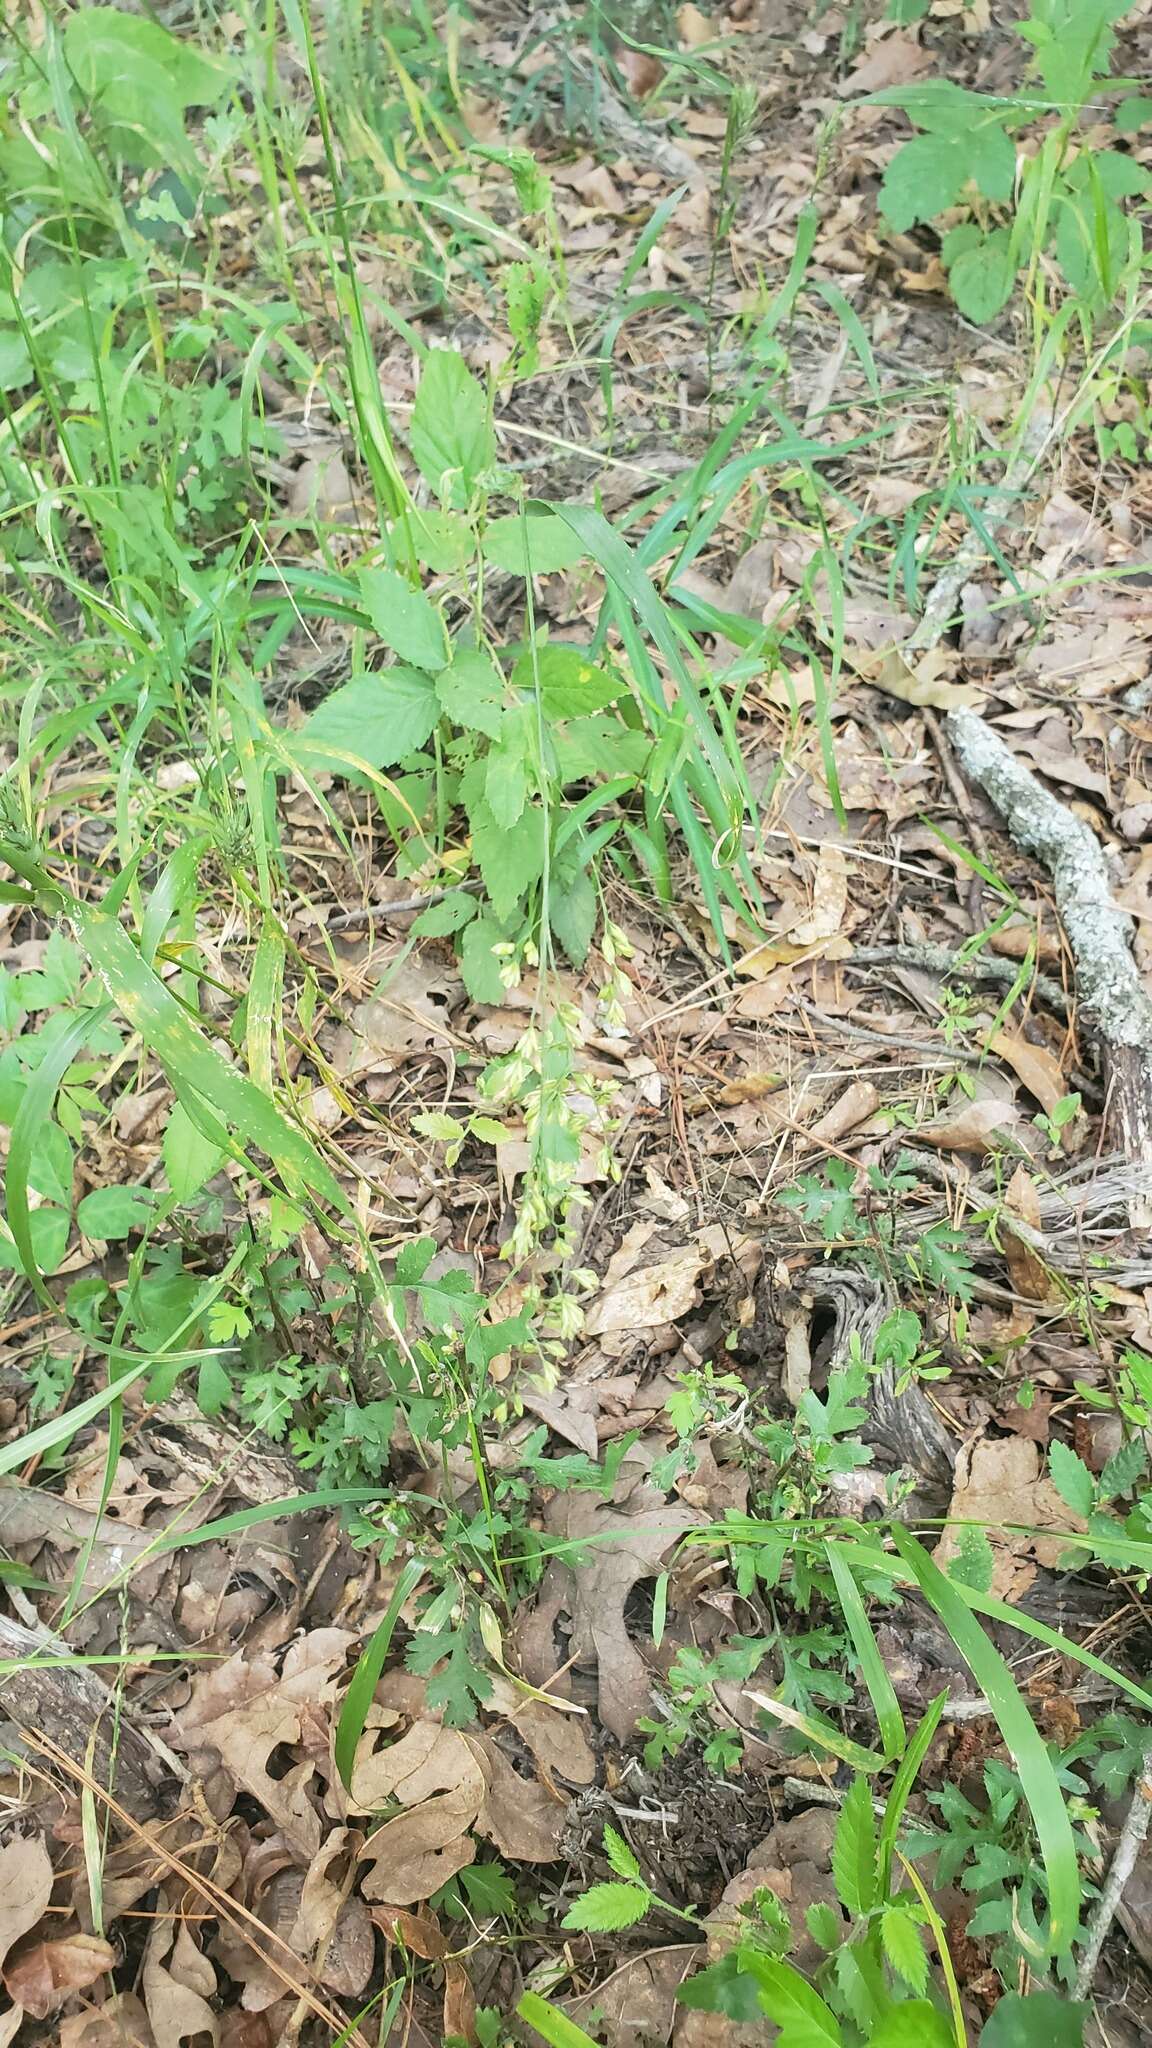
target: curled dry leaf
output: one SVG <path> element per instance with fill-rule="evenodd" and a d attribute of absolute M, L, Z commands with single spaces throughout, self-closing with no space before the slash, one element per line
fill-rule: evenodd
<path fill-rule="evenodd" d="M 675 1538 L 704 1518 L 687 1506 L 669 1505 L 650 1486 L 634 1484 L 626 1512 L 583 1494 L 558 1495 L 548 1509 L 548 1523 L 563 1540 L 589 1541 L 588 1560 L 577 1573 L 569 1572 L 564 1603 L 573 1621 L 572 1656 L 576 1665 L 595 1665 L 598 1676 L 598 1709 L 600 1721 L 620 1740 L 627 1739 L 650 1704 L 650 1677 L 648 1668 L 632 1640 L 625 1619 L 625 1605 L 633 1586 L 657 1574 Z"/>
<path fill-rule="evenodd" d="M 977 707 L 984 701 L 984 693 L 972 686 L 959 684 L 946 678 L 944 671 L 949 661 L 949 654 L 943 649 L 931 650 L 913 664 L 898 647 L 891 646 L 877 652 L 845 651 L 844 660 L 864 681 L 888 695 L 915 706 L 948 711 L 966 706 Z"/>
<path fill-rule="evenodd" d="M 36 1926 L 50 1901 L 53 1885 L 53 1869 L 43 1840 L 40 1836 L 15 1837 L 0 1850 L 0 1964 L 16 1943 Z"/>
<path fill-rule="evenodd" d="M 3 1982 L 12 2000 L 34 2018 L 48 2018 L 73 1993 L 95 1983 L 117 1964 L 117 1951 L 104 1939 L 77 1932 L 55 1941 L 41 1941 L 9 1956 L 3 1968 Z"/>
<path fill-rule="evenodd" d="M 234 1780 L 257 1799 L 304 1861 L 310 1860 L 320 1847 L 320 1818 L 307 1793 L 319 1761 L 328 1751 L 328 1711 L 337 1675 L 356 1636 L 347 1630 L 330 1628 L 313 1631 L 290 1646 L 279 1669 L 271 1658 L 262 1654 L 249 1662 L 241 1653 L 195 1679 L 192 1698 L 177 1719 L 175 1740 L 186 1749 L 213 1748 Z M 274 1749 L 302 1744 L 311 1753 L 279 1779 L 270 1776 L 268 1765 Z"/>
<path fill-rule="evenodd" d="M 175 1929 L 167 1896 L 161 1891 L 145 1954 L 142 1975 L 143 1996 L 156 2048 L 179 2048 L 182 2042 L 207 2033 L 215 2045 L 219 2040 L 218 2020 L 207 1998 L 216 1991 L 215 1973 L 207 1958 L 197 1952 L 185 1926 Z M 177 1952 L 168 1968 L 164 1963 L 175 1943 Z"/>
<path fill-rule="evenodd" d="M 157 2048 L 144 2006 L 135 1993 L 127 1992 L 112 1997 L 97 2010 L 91 2010 L 62 2019 L 58 2031 L 58 2048 Z"/>
<path fill-rule="evenodd" d="M 1031 1043 L 1018 1034 L 1000 1030 L 990 1041 L 989 1049 L 1007 1063 L 1046 1113 L 1050 1113 L 1068 1092 L 1062 1067 L 1055 1055 L 1045 1047 Z"/>
<path fill-rule="evenodd" d="M 1017 1104 L 990 1097 L 967 1100 L 953 1113 L 919 1127 L 917 1137 L 941 1150 L 984 1153 L 997 1149 L 1001 1134 L 1011 1131 L 1022 1115 Z"/>
<path fill-rule="evenodd" d="M 1028 1301 L 1045 1302 L 1056 1290 L 1056 1283 L 1032 1239 L 1041 1230 L 1042 1215 L 1035 1183 L 1024 1165 L 1016 1167 L 1006 1190 L 1005 1205 L 1000 1221 L 1000 1235 L 1014 1292 Z"/>
<path fill-rule="evenodd" d="M 404 1907 L 427 1897 L 475 1856 L 474 1833 L 492 1840 L 504 1855 L 515 1861 L 546 1861 L 555 1856 L 565 1807 L 535 1782 L 521 1778 L 491 1738 L 420 1720 L 397 1742 L 371 1754 L 371 1737 L 361 1742 L 352 1776 L 352 1800 L 368 1811 L 396 1798 L 409 1809 L 371 1834 L 364 1851 L 376 1866 L 363 1883 L 364 1896 Z"/>
<path fill-rule="evenodd" d="M 1018 1436 L 966 1446 L 957 1456 L 950 1522 L 978 1522 L 987 1532 L 994 1560 L 990 1592 L 1004 1600 L 1018 1599 L 1034 1581 L 1037 1564 L 1055 1568 L 1067 1549 L 1062 1537 L 1037 1535 L 1035 1530 L 1084 1531 L 1085 1523 L 1062 1499 L 1049 1479 L 1041 1476 L 1041 1456 L 1036 1442 Z M 942 1567 L 960 1551 L 960 1531 L 948 1526 L 934 1555 Z M 1003 1524 L 1022 1524 L 1020 1529 L 1005 1528 Z"/>

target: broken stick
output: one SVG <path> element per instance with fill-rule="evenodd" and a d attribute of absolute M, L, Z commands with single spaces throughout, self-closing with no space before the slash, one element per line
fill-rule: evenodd
<path fill-rule="evenodd" d="M 1134 1228 L 1152 1224 L 1152 1001 L 1143 984 L 1131 951 L 1133 919 L 1115 902 L 1102 847 L 1091 829 L 1065 805 L 1052 796 L 979 714 L 963 708 L 948 714 L 948 733 L 966 775 L 986 793 L 1001 815 L 1014 845 L 1038 859 L 1051 873 L 1057 907 L 1075 961 L 1078 992 L 1091 1017 L 1103 1051 L 1108 1088 L 1108 1113 L 1118 1143 L 1136 1174 L 1130 1217 Z"/>

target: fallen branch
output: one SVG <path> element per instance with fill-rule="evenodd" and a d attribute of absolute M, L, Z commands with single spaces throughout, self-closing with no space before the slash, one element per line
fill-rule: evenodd
<path fill-rule="evenodd" d="M 979 956 L 966 957 L 946 945 L 922 943 L 904 945 L 894 944 L 854 949 L 852 955 L 840 964 L 853 967 L 893 964 L 944 976 L 954 975 L 974 981 L 1008 986 L 1020 976 L 1020 961 Z M 1026 988 L 1062 1017 L 1067 1017 L 1068 995 L 1057 981 L 1041 973 L 1028 978 Z"/>
<path fill-rule="evenodd" d="M 1152 1223 L 1152 1001 L 1144 988 L 1130 949 L 1134 921 L 1115 903 L 1103 851 L 1095 835 L 1075 813 L 1052 796 L 981 717 L 965 708 L 948 714 L 948 732 L 966 775 L 987 794 L 1001 815 L 1013 844 L 1042 862 L 1052 876 L 1056 905 L 1074 957 L 1079 995 L 1100 1040 L 1108 1083 L 1107 1111 L 1119 1145 L 1136 1172 L 1136 1190 L 1129 1212 L 1134 1228 Z"/>
<path fill-rule="evenodd" d="M 1152 1821 L 1152 1748 L 1144 1753 L 1131 1803 L 1108 1876 L 1093 1913 L 1085 1949 L 1078 1968 L 1073 1994 L 1074 1999 L 1083 1999 L 1090 1991 L 1105 1938 L 1113 1921 Z"/>
<path fill-rule="evenodd" d="M 90 1757 L 90 1768 L 103 1786 L 114 1787 L 121 1803 L 137 1821 L 154 1818 L 161 1809 L 163 1791 L 182 1779 L 182 1769 L 166 1748 L 132 1719 L 124 1701 L 118 1701 L 93 1668 L 74 1656 L 66 1644 L 46 1630 L 32 1630 L 0 1615 L 0 1658 L 6 1666 L 0 1685 L 0 1716 L 35 1739 L 49 1740 L 79 1767 Z"/>

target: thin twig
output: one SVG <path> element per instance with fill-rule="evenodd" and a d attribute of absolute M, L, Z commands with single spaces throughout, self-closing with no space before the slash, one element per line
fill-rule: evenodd
<path fill-rule="evenodd" d="M 839 964 L 845 967 L 893 964 L 941 975 L 956 975 L 973 981 L 1009 985 L 1016 981 L 1020 973 L 1020 962 L 977 956 L 969 958 L 942 944 L 922 943 L 918 944 L 896 944 L 854 949 L 853 954 Z M 1037 996 L 1063 1018 L 1068 1015 L 1068 997 L 1060 984 L 1050 977 L 1038 974 L 1032 976 L 1027 983 L 1028 991 Z"/>
<path fill-rule="evenodd" d="M 1152 1747 L 1145 1751 L 1129 1809 L 1108 1876 L 1093 1913 L 1086 1946 L 1079 1965 L 1073 1993 L 1074 1999 L 1084 1999 L 1090 1991 L 1104 1942 L 1120 1903 L 1152 1821 Z"/>

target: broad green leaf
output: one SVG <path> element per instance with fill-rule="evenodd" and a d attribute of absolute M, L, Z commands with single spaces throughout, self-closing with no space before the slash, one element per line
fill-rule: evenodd
<path fill-rule="evenodd" d="M 881 1916 L 881 1934 L 884 1953 L 895 1971 L 916 1992 L 923 1992 L 927 1981 L 928 1960 L 919 1928 L 908 1912 L 894 1906 L 885 1909 Z"/>
<path fill-rule="evenodd" d="M 414 462 L 443 505 L 458 510 L 467 506 L 479 480 L 495 461 L 495 437 L 490 422 L 487 395 L 455 350 L 431 350 L 424 362 L 411 421 L 409 444 Z"/>
<path fill-rule="evenodd" d="M 877 1834 L 868 1779 L 857 1775 L 846 1795 L 837 1825 L 832 1858 L 832 1869 L 838 1895 L 845 1908 L 853 1917 L 868 1913 L 876 1902 L 877 1886 Z"/>
<path fill-rule="evenodd" d="M 415 559 L 438 574 L 450 574 L 465 567 L 474 553 L 476 538 L 471 526 L 456 514 L 433 510 L 426 506 L 409 510 L 404 535 L 399 537 L 404 546 L 410 540 Z"/>
<path fill-rule="evenodd" d="M 998 229 L 980 239 L 976 245 L 965 248 L 954 260 L 949 271 L 949 283 L 959 311 L 976 324 L 986 324 L 1000 312 L 1011 296 L 1016 280 L 1016 268 L 1009 232 Z"/>
<path fill-rule="evenodd" d="M 538 682 L 543 713 L 548 720 L 575 718 L 601 710 L 624 694 L 626 686 L 622 679 L 591 662 L 584 650 L 559 643 L 551 643 L 535 650 L 527 650 L 517 662 L 512 677 L 513 687 L 534 693 Z"/>
<path fill-rule="evenodd" d="M 74 1154 L 69 1139 L 57 1123 L 47 1122 L 41 1126 L 34 1143 L 28 1176 L 29 1186 L 50 1201 L 66 1209 L 71 1206 L 72 1197 Z"/>
<path fill-rule="evenodd" d="M 450 894 L 440 901 L 431 904 L 414 919 L 412 930 L 418 937 L 442 937 L 449 936 L 460 930 L 476 916 L 478 908 L 475 896 L 461 890 Z"/>
<path fill-rule="evenodd" d="M 150 970 L 117 919 L 76 902 L 69 912 L 77 937 L 112 998 L 154 1057 L 158 1059 L 178 1092 L 187 1093 L 209 1106 L 212 1115 L 233 1130 L 242 1146 L 253 1146 L 268 1156 L 289 1192 L 309 1199 L 316 1197 L 346 1208 L 342 1191 L 320 1153 L 304 1132 L 289 1121 L 249 1078 L 230 1065 L 207 1039 L 164 982 Z"/>
<path fill-rule="evenodd" d="M 979 2037 L 979 2048 L 1082 2048 L 1088 2008 L 1085 2004 L 1063 1999 L 1053 1992 L 1037 1991 L 1025 1996 L 1010 1991 L 1000 1999 L 984 2026 Z"/>
<path fill-rule="evenodd" d="M 472 1001 L 491 1006 L 497 1006 L 504 1002 L 507 991 L 501 976 L 501 960 L 493 951 L 493 946 L 508 938 L 504 928 L 492 919 L 480 915 L 465 930 L 460 953 L 460 967 L 466 989 Z"/>
<path fill-rule="evenodd" d="M 523 576 L 561 571 L 584 559 L 584 546 L 564 521 L 553 514 L 534 508 L 530 511 L 495 519 L 489 523 L 484 536 L 483 551 L 486 558 L 505 571 Z"/>
<path fill-rule="evenodd" d="M 436 670 L 443 667 L 449 651 L 443 620 L 438 610 L 423 593 L 415 589 L 399 574 L 387 568 L 361 569 L 358 579 L 361 596 L 375 632 L 382 642 L 405 662 L 426 670 Z"/>
<path fill-rule="evenodd" d="M 493 911 L 498 919 L 510 920 L 520 903 L 542 876 L 545 858 L 545 817 L 540 805 L 528 805 L 510 830 L 502 827 L 483 804 L 470 818 L 472 851 L 484 882 Z"/>
<path fill-rule="evenodd" d="M 870 2048 L 956 2048 L 956 2035 L 942 2013 L 927 2000 L 917 1999 L 899 2005 L 882 2018 L 871 2037 Z"/>
<path fill-rule="evenodd" d="M 627 1882 L 613 1883 L 609 1882 L 596 1885 L 574 1902 L 560 1924 L 567 1929 L 594 1932 L 617 1931 L 633 1925 L 643 1917 L 652 1903 L 652 1895 L 645 1886 Z"/>
<path fill-rule="evenodd" d="M 111 126 L 108 143 L 131 163 L 148 164 L 158 161 L 167 150 L 175 159 L 188 153 L 182 112 L 189 106 L 215 104 L 231 82 L 226 68 L 200 50 L 191 38 L 177 38 L 154 21 L 115 7 L 84 7 L 69 16 L 63 31 L 64 56 L 80 90 Z"/>
<path fill-rule="evenodd" d="M 71 1221 L 69 1212 L 46 1203 L 32 1211 L 28 1220 L 28 1237 L 35 1271 L 40 1274 L 53 1274 L 64 1259 L 70 1235 Z M 2 1218 L 0 1218 L 0 1270 L 23 1272 L 32 1278 L 32 1270 L 16 1244 Z"/>
<path fill-rule="evenodd" d="M 517 2016 L 534 2029 L 550 2048 L 598 2048 L 593 2038 L 545 1999 L 530 1991 L 524 1991 L 516 2008 Z"/>
<path fill-rule="evenodd" d="M 757 1980 L 741 1968 L 741 1949 L 731 1950 L 714 1963 L 697 1972 L 681 1984 L 677 1992 L 677 2002 L 691 2009 L 719 2014 L 728 2019 L 746 2024 L 762 2021 L 764 2014 Z"/>
<path fill-rule="evenodd" d="M 439 703 L 445 715 L 467 730 L 478 731 L 493 739 L 499 736 L 506 713 L 507 692 L 503 676 L 490 656 L 482 650 L 456 650 L 452 663 L 437 677 L 436 690 Z"/>
<path fill-rule="evenodd" d="M 511 715 L 505 735 L 489 752 L 485 766 L 484 796 L 488 808 L 497 824 L 504 830 L 510 830 L 517 822 L 524 810 L 528 792 L 529 762 L 525 745 L 526 737 L 516 715 Z"/>
<path fill-rule="evenodd" d="M 96 1189 L 83 1198 L 77 1207 L 77 1223 L 87 1237 L 113 1241 L 123 1239 L 135 1232 L 145 1229 L 155 1210 L 155 1197 L 146 1189 L 134 1186 L 121 1185 Z"/>
<path fill-rule="evenodd" d="M 203 1359 L 198 1369 L 197 1380 L 197 1403 L 203 1413 L 211 1417 L 221 1413 L 230 1399 L 233 1391 L 231 1376 L 218 1358 L 210 1356 Z"/>
<path fill-rule="evenodd" d="M 903 232 L 919 222 L 929 221 L 955 203 L 969 175 L 966 148 L 960 140 L 924 134 L 904 144 L 888 164 L 880 187 L 879 202 L 884 219 L 896 231 Z"/>
<path fill-rule="evenodd" d="M 285 736 L 285 749 L 310 768 L 324 767 L 348 774 L 363 766 L 378 770 L 395 764 L 422 746 L 438 723 L 439 707 L 431 677 L 413 668 L 397 666 L 357 676 L 330 694 L 307 719 L 298 732 Z"/>
<path fill-rule="evenodd" d="M 464 1126 L 453 1117 L 443 1112 L 427 1111 L 414 1116 L 412 1120 L 414 1127 L 424 1135 L 438 1142 L 461 1142 L 466 1134 Z"/>
<path fill-rule="evenodd" d="M 904 1530 L 894 1525 L 891 1538 L 929 1602 L 939 1616 L 990 1705 L 1019 1776 L 1038 1837 L 1046 1874 L 1050 1914 L 1050 1949 L 1053 1954 L 1066 1953 L 1077 1934 L 1081 1896 L 1075 1840 L 1061 1789 L 1045 1744 L 1005 1662 L 975 1618 L 958 1588 L 951 1584 L 920 1544 Z"/>
<path fill-rule="evenodd" d="M 163 1136 L 162 1152 L 169 1189 L 180 1204 L 189 1203 L 225 1162 L 229 1155 L 201 1132 L 182 1103 L 178 1101 L 173 1104 Z"/>
<path fill-rule="evenodd" d="M 1011 137 L 999 123 L 985 120 L 976 124 L 967 139 L 968 155 L 968 175 L 985 197 L 998 203 L 1006 203 L 1011 200 L 1016 174 L 1016 149 Z"/>
<path fill-rule="evenodd" d="M 586 867 L 574 867 L 553 877 L 548 896 L 548 913 L 551 930 L 571 963 L 578 968 L 584 965 L 592 941 L 599 909 L 599 897 L 594 880 Z"/>
<path fill-rule="evenodd" d="M 842 2032 L 838 2021 L 828 2005 L 790 1963 L 745 1951 L 744 1968 L 756 1980 L 760 1993 L 762 2009 L 781 2028 L 781 2047 L 798 2048 L 842 2048 Z"/>
<path fill-rule="evenodd" d="M 1086 1519 L 1092 1513 L 1095 1503 L 1096 1488 L 1092 1474 L 1077 1454 L 1059 1440 L 1054 1440 L 1049 1447 L 1049 1475 L 1059 1495 L 1075 1513 Z"/>

